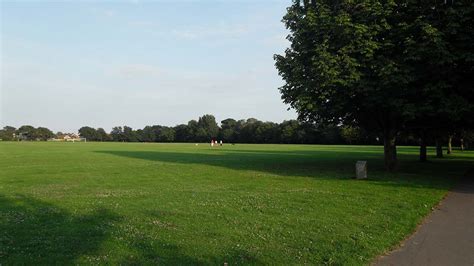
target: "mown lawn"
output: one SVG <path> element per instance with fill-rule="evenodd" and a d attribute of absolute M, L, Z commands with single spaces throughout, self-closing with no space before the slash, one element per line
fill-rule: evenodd
<path fill-rule="evenodd" d="M 433 159 L 427 163 L 417 163 L 417 147 L 400 147 L 400 170 L 393 175 L 382 171 L 382 147 L 370 146 L 256 145 L 229 145 L 211 149 L 208 145 L 176 144 L 90 143 L 26 143 L 0 142 L 0 264 L 138 264 L 277 264 L 368 264 L 377 256 L 395 246 L 408 235 L 474 161 L 474 152 L 458 152 L 443 159 Z M 361 159 L 369 161 L 369 180 L 354 180 L 354 162 Z"/>

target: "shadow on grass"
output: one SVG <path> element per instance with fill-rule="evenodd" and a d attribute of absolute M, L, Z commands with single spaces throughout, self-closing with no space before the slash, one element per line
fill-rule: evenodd
<path fill-rule="evenodd" d="M 243 250 L 232 250 L 221 256 L 196 258 L 185 254 L 180 246 L 156 239 L 150 238 L 147 233 L 139 230 L 137 234 L 130 235 L 126 229 L 128 225 L 125 217 L 121 217 L 108 209 L 98 209 L 87 215 L 76 215 L 48 203 L 27 197 L 19 195 L 12 197 L 0 196 L 0 265 L 63 265 L 108 263 L 124 265 L 158 264 L 173 265 L 185 265 L 222 264 L 226 262 L 254 263 L 258 262 L 257 258 Z M 118 249 L 114 248 L 104 249 L 101 245 L 108 239 L 123 247 Z"/>
<path fill-rule="evenodd" d="M 348 152 L 330 147 L 326 150 L 310 151 L 306 150 L 288 151 L 227 149 L 204 150 L 203 152 L 189 153 L 181 152 L 143 151 L 95 151 L 101 153 L 130 158 L 146 160 L 182 164 L 197 164 L 228 168 L 234 170 L 260 171 L 280 176 L 301 176 L 322 179 L 346 179 L 354 177 L 354 163 L 359 160 L 367 160 L 369 169 L 369 180 L 374 181 L 379 185 L 436 188 L 449 188 L 462 174 L 459 169 L 467 169 L 472 162 L 472 158 L 466 159 L 457 158 L 456 160 L 448 159 L 434 160 L 424 163 L 419 163 L 417 154 L 400 153 L 400 166 L 397 172 L 393 173 L 384 172 L 382 149 L 371 147 L 370 151 L 366 152 L 362 149 L 356 149 Z"/>
<path fill-rule="evenodd" d="M 465 174 L 462 178 L 461 181 L 453 190 L 455 192 L 467 194 L 474 194 L 474 167 L 471 167 Z"/>
<path fill-rule="evenodd" d="M 102 242 L 109 234 L 109 229 L 114 221 L 118 220 L 117 216 L 105 209 L 98 209 L 88 215 L 73 215 L 53 205 L 34 199 L 23 196 L 18 196 L 9 199 L 0 195 L 0 261 L 6 264 L 73 264 L 78 256 L 90 254 L 97 250 Z"/>
<path fill-rule="evenodd" d="M 380 165 L 379 154 L 373 153 L 357 154 L 344 154 L 340 152 L 326 151 L 300 151 L 290 152 L 248 150 L 216 150 L 205 153 L 171 152 L 151 151 L 97 151 L 95 152 L 130 158 L 182 164 L 200 164 L 226 168 L 236 170 L 248 170 L 265 172 L 277 175 L 305 176 L 316 177 L 329 173 L 336 174 L 341 174 L 347 177 L 354 175 L 354 165 L 357 160 L 369 160 L 375 162 L 372 167 L 378 171 L 383 169 L 383 165 Z"/>
<path fill-rule="evenodd" d="M 220 256 L 207 256 L 203 254 L 199 254 L 199 258 L 187 255 L 183 251 L 179 246 L 144 237 L 136 240 L 128 246 L 133 248 L 135 252 L 133 256 L 129 256 L 121 259 L 115 264 L 124 265 L 204 265 L 222 265 L 227 262 L 231 265 L 249 265 L 262 264 L 258 258 L 246 250 L 238 249 L 229 250 Z"/>

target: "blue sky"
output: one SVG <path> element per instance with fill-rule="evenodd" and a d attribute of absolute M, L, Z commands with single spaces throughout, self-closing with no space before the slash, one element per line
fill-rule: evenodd
<path fill-rule="evenodd" d="M 254 117 L 261 120 L 278 122 L 296 117 L 295 113 L 282 103 L 278 89 L 282 82 L 274 66 L 273 54 L 282 53 L 289 43 L 284 39 L 287 33 L 281 20 L 290 1 L 133 1 L 1 1 L 1 88 L 0 125 L 19 126 L 25 124 L 48 127 L 55 131 L 75 131 L 81 126 L 103 127 L 109 131 L 113 126 L 126 125 L 136 128 L 156 124 L 174 126 L 207 113 L 214 114 L 219 121 L 229 117 L 236 119 Z"/>

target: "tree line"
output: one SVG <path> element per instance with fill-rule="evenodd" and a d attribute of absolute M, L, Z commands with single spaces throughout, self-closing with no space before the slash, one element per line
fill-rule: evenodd
<path fill-rule="evenodd" d="M 230 118 L 221 121 L 219 125 L 213 115 L 206 114 L 195 120 L 191 120 L 186 124 L 181 124 L 171 127 L 158 125 L 146 126 L 141 129 L 134 129 L 128 126 L 116 126 L 108 133 L 102 128 L 95 128 L 83 125 L 78 131 L 80 137 L 85 138 L 89 141 L 142 142 L 209 142 L 213 139 L 221 140 L 225 143 L 250 143 L 315 144 L 348 144 L 381 145 L 383 141 L 380 133 L 372 132 L 356 126 L 332 125 L 318 127 L 314 124 L 307 124 L 294 120 L 288 120 L 281 123 L 266 122 L 253 118 L 237 120 Z M 0 139 L 7 141 L 18 140 L 43 141 L 64 136 L 62 132 L 55 133 L 44 127 L 34 127 L 27 125 L 17 128 L 7 126 L 0 130 Z M 456 146 L 464 146 L 468 148 L 474 141 L 474 133 L 465 131 L 462 135 L 458 134 L 453 138 Z M 398 134 L 399 143 L 403 145 L 419 145 L 419 137 L 413 133 Z M 436 138 L 426 138 L 426 145 L 436 145 Z M 449 148 L 449 138 L 445 138 L 443 145 Z"/>
<path fill-rule="evenodd" d="M 290 33 L 287 37 L 291 46 L 282 54 L 274 55 L 276 68 L 285 83 L 280 89 L 283 101 L 297 111 L 300 121 L 322 125 L 336 124 L 359 128 L 379 134 L 383 141 L 386 170 L 395 170 L 397 165 L 397 144 L 403 144 L 402 135 L 412 135 L 420 142 L 420 161 L 426 161 L 426 146 L 434 141 L 437 148 L 437 157 L 442 157 L 442 147 L 448 141 L 448 148 L 456 135 L 461 143 L 474 128 L 474 88 L 472 80 L 474 73 L 474 2 L 470 0 L 429 0 L 383 1 L 363 0 L 359 1 L 305 0 L 294 0 L 282 20 Z"/>
<path fill-rule="evenodd" d="M 237 120 L 230 118 L 221 121 L 219 125 L 213 115 L 206 114 L 200 117 L 196 120 L 191 120 L 186 124 L 181 124 L 171 127 L 158 125 L 146 126 L 142 129 L 135 130 L 128 126 L 121 126 L 113 127 L 109 134 L 105 134 L 101 128 L 95 129 L 91 127 L 83 127 L 79 129 L 80 136 L 93 141 L 143 142 L 210 142 L 212 139 L 217 140 L 221 140 L 225 143 L 275 143 L 298 144 L 340 144 L 345 143 L 345 138 L 343 134 L 343 129 L 335 126 L 318 129 L 311 125 L 306 125 L 302 124 L 296 120 L 283 121 L 282 123 L 266 122 L 253 118 Z M 361 136 L 357 142 L 369 144 L 372 141 Z M 374 136 L 372 143 L 377 142 Z"/>
<path fill-rule="evenodd" d="M 38 127 L 36 128 L 32 126 L 28 125 L 24 125 L 18 128 L 16 128 L 11 126 L 7 126 L 3 127 L 0 131 L 0 140 L 6 141 L 19 140 L 38 140 L 45 141 L 52 138 L 56 136 L 51 130 L 45 127 Z"/>

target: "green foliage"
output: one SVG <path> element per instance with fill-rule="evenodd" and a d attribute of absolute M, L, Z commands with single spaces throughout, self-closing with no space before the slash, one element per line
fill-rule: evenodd
<path fill-rule="evenodd" d="M 123 140 L 129 142 L 134 142 L 138 141 L 137 135 L 136 134 L 131 127 L 125 126 L 123 128 Z"/>
<path fill-rule="evenodd" d="M 32 126 L 28 125 L 24 125 L 17 129 L 16 131 L 14 127 L 8 126 L 4 127 L 0 132 L 0 139 L 7 140 L 24 140 L 22 141 L 29 140 L 27 141 L 38 140 L 45 141 L 49 139 L 54 137 L 56 135 L 52 131 L 44 127 L 40 127 L 36 128 Z"/>
<path fill-rule="evenodd" d="M 214 150 L 206 145 L 183 144 L 97 143 L 67 143 L 40 142 L 22 143 L 0 142 L 0 265 L 132 264 L 137 265 L 161 264 L 166 265 L 223 265 L 225 261 L 230 265 L 278 264 L 285 265 L 368 265 L 376 257 L 395 247 L 410 234 L 446 193 L 456 177 L 472 166 L 474 152 L 455 153 L 451 158 L 433 160 L 429 165 L 416 162 L 418 148 L 400 147 L 400 173 L 384 173 L 381 147 L 367 146 L 265 145 L 225 145 Z M 369 179 L 363 181 L 351 179 L 354 174 L 354 162 L 361 159 L 369 161 Z M 435 151 L 429 148 L 429 156 Z"/>
<path fill-rule="evenodd" d="M 300 130 L 300 124 L 295 120 L 288 120 L 290 121 L 285 121 L 280 125 L 281 129 L 281 139 L 282 143 L 305 143 L 303 142 L 304 136 L 304 131 Z"/>
<path fill-rule="evenodd" d="M 360 128 L 352 126 L 344 126 L 342 127 L 341 128 L 341 136 L 348 144 L 352 144 L 357 142 L 360 138 L 361 136 L 361 132 Z"/>
<path fill-rule="evenodd" d="M 195 133 L 196 138 L 198 141 L 207 142 L 212 139 L 217 137 L 218 136 L 219 128 L 216 121 L 214 116 L 212 115 L 206 114 L 208 115 L 204 115 L 198 119 L 197 126 Z"/>
<path fill-rule="evenodd" d="M 371 1 L 356 2 L 352 1 L 319 1 L 315 4 L 302 5 L 296 0 L 282 20 L 291 32 L 288 38 L 291 42 L 291 48 L 287 49 L 284 55 L 275 55 L 276 66 L 286 83 L 280 89 L 283 100 L 297 110 L 300 120 L 325 124 L 354 123 L 383 127 L 384 123 L 388 120 L 397 125 L 402 116 L 398 110 L 406 110 L 405 98 L 410 91 L 407 85 L 411 78 L 404 59 L 403 50 L 408 48 L 399 45 L 404 36 L 400 36 L 394 33 L 403 33 L 403 26 L 399 19 L 388 19 L 396 12 L 394 3 L 390 1 L 383 3 Z M 374 113 L 375 108 L 378 112 Z"/>
<path fill-rule="evenodd" d="M 125 138 L 123 130 L 121 126 L 117 126 L 119 127 L 113 127 L 111 133 L 110 131 L 110 136 L 113 141 L 121 142 L 126 140 L 125 139 Z"/>
<path fill-rule="evenodd" d="M 35 131 L 36 129 L 32 126 L 28 125 L 24 125 L 20 127 L 19 127 L 17 131 L 18 138 L 22 140 L 35 140 Z"/>
<path fill-rule="evenodd" d="M 221 122 L 221 132 L 220 130 L 219 138 L 232 143 L 237 141 L 238 136 L 238 132 L 236 128 L 237 124 L 237 120 L 230 118 L 229 118 L 222 121 Z"/>
<path fill-rule="evenodd" d="M 189 125 L 182 124 L 180 125 L 178 125 L 174 128 L 175 132 L 175 140 L 178 142 L 188 142 L 192 140 L 191 136 L 192 136 L 190 129 L 188 126 Z"/>
<path fill-rule="evenodd" d="M 39 127 L 34 131 L 33 135 L 34 137 L 32 138 L 37 139 L 44 141 L 48 140 L 49 139 L 54 137 L 55 136 L 53 132 L 47 128 L 43 127 Z"/>
<path fill-rule="evenodd" d="M 14 140 L 14 137 L 16 133 L 16 128 L 9 126 L 5 126 L 4 128 L 0 130 L 0 139 L 4 141 L 9 141 Z"/>
<path fill-rule="evenodd" d="M 98 139 L 96 140 L 101 141 L 109 141 L 110 139 L 110 137 L 103 128 L 99 128 L 96 130 Z"/>
<path fill-rule="evenodd" d="M 96 129 L 95 129 L 91 127 L 85 126 L 83 127 L 82 127 L 78 130 L 79 134 L 82 138 L 86 138 L 89 141 L 96 141 L 100 140 L 101 137 Z"/>
<path fill-rule="evenodd" d="M 140 135 L 141 135 L 141 141 L 146 142 L 154 142 L 155 140 L 155 132 L 154 128 L 150 126 L 146 126 L 142 131 Z"/>
<path fill-rule="evenodd" d="M 435 136 L 452 134 L 456 132 L 460 133 L 463 129 L 474 129 L 474 90 L 471 79 L 474 73 L 474 32 L 472 28 L 474 21 L 474 2 L 461 0 L 446 3 L 438 2 L 426 13 L 426 25 L 424 29 L 425 39 L 435 38 L 436 42 L 427 45 L 422 40 L 418 44 L 420 61 L 412 63 L 417 65 L 419 80 L 418 85 L 423 89 L 420 93 L 417 104 L 420 111 L 417 117 L 409 124 L 410 128 L 427 131 L 431 131 L 429 135 Z"/>
<path fill-rule="evenodd" d="M 159 132 L 157 136 L 158 143 L 159 142 L 173 142 L 175 139 L 175 131 L 173 128 L 167 127 L 162 127 Z"/>
<path fill-rule="evenodd" d="M 285 83 L 280 89 L 283 100 L 298 112 L 300 120 L 326 125 L 335 124 L 356 125 L 369 130 L 381 132 L 384 138 L 386 163 L 389 170 L 394 169 L 396 160 L 395 138 L 400 131 L 405 129 L 407 124 L 426 123 L 433 128 L 435 123 L 455 124 L 472 124 L 473 110 L 473 88 L 470 80 L 473 74 L 473 1 L 455 1 L 448 3 L 441 1 L 333 1 L 322 0 L 318 1 L 293 1 L 282 21 L 290 31 L 288 38 L 292 45 L 281 55 L 275 55 L 276 66 Z"/>

